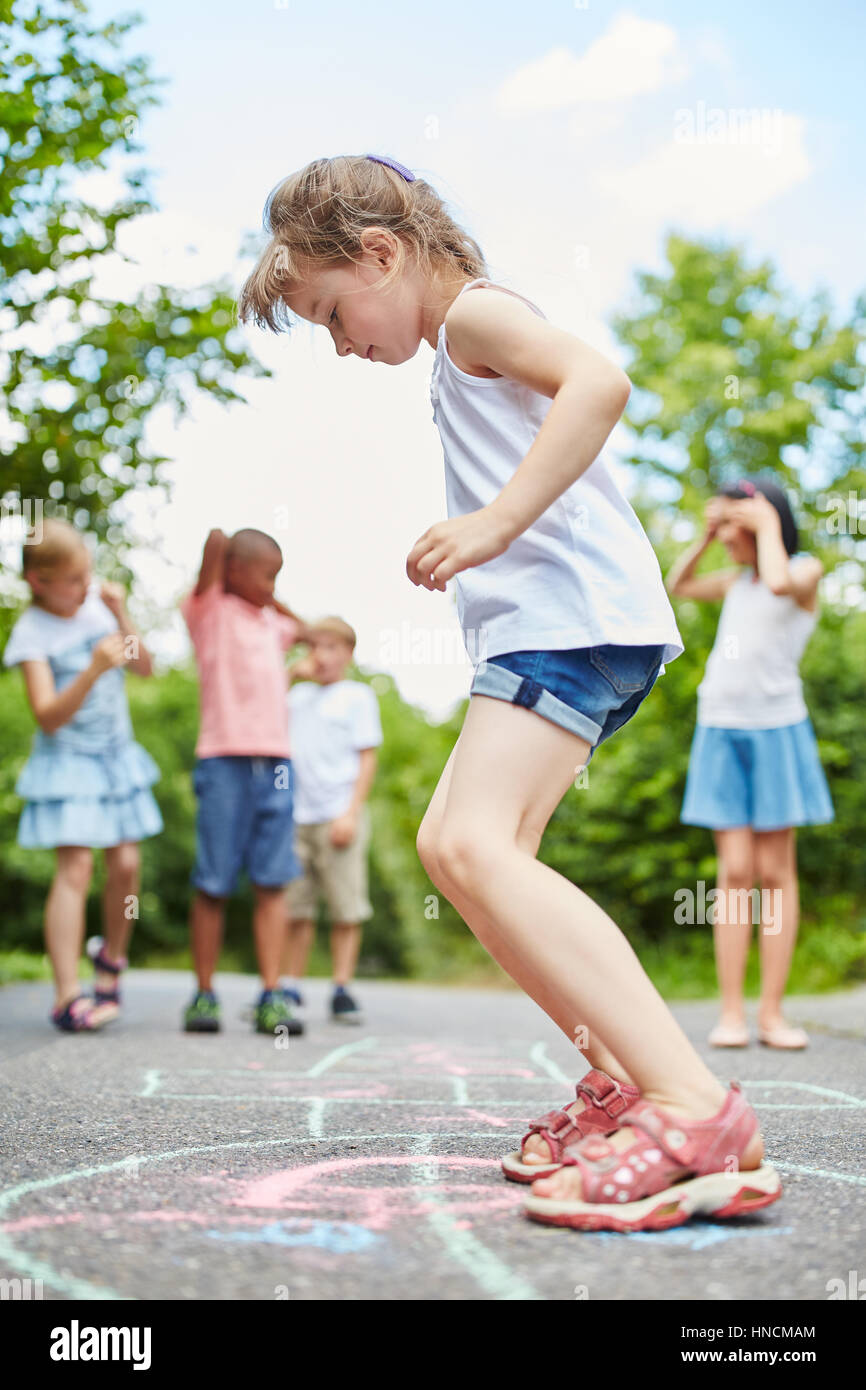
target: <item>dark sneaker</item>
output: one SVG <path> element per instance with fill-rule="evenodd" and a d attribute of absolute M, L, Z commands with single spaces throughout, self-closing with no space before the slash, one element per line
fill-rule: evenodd
<path fill-rule="evenodd" d="M 212 1033 L 220 1031 L 221 1026 L 220 1013 L 220 1006 L 216 996 L 212 991 L 205 991 L 199 990 L 185 1010 L 183 1022 L 184 1031 L 189 1032 Z"/>
<path fill-rule="evenodd" d="M 352 1025 L 360 1024 L 364 1021 L 362 1013 L 357 1003 L 344 987 L 338 987 L 334 992 L 331 1003 L 331 1017 L 334 1022 Z"/>
<path fill-rule="evenodd" d="M 302 1017 L 305 1011 L 305 1000 L 299 991 L 292 988 L 284 987 L 281 992 L 286 1003 L 290 1010 L 299 1017 Z"/>
<path fill-rule="evenodd" d="M 303 1034 L 304 1026 L 299 1019 L 295 1018 L 281 990 L 264 990 L 261 995 L 255 1009 L 255 1026 L 257 1032 L 274 1035 L 285 1032 L 289 1037 Z"/>

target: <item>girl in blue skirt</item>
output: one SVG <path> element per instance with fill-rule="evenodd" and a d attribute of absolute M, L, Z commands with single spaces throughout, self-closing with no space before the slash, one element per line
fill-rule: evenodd
<path fill-rule="evenodd" d="M 818 586 L 823 567 L 817 557 L 799 554 L 797 526 L 785 495 L 773 481 L 760 479 L 727 485 L 708 503 L 706 533 L 681 558 L 668 577 L 668 591 L 674 596 L 723 602 L 716 638 L 698 694 L 698 707 L 681 820 L 714 830 L 718 859 L 718 891 L 714 905 L 714 940 L 722 1000 L 721 1019 L 708 1038 L 715 1047 L 742 1047 L 750 1041 L 744 1014 L 743 985 L 753 923 L 760 923 L 761 992 L 757 1033 L 762 1044 L 793 1050 L 807 1046 L 807 1033 L 786 1023 L 781 1008 L 798 929 L 799 903 L 795 840 L 796 826 L 831 822 L 834 811 L 802 689 L 798 666 L 818 616 Z M 695 576 L 696 564 L 715 538 L 724 545 L 736 567 Z"/>
<path fill-rule="evenodd" d="M 4 665 L 22 667 L 29 701 L 38 725 L 30 757 L 18 777 L 16 792 L 26 799 L 17 834 L 21 846 L 56 849 L 57 867 L 45 907 L 45 939 L 54 974 L 56 998 L 51 1020 L 63 1031 L 94 1031 L 119 1014 L 118 976 L 124 967 L 132 920 L 137 914 L 139 863 L 138 840 L 160 832 L 163 821 L 149 786 L 160 776 L 152 757 L 133 738 L 124 685 L 123 666 L 141 675 L 151 675 L 151 659 L 127 615 L 121 585 L 92 583 L 89 551 L 80 533 L 65 521 L 45 520 L 38 540 L 23 546 L 23 575 L 32 592 L 32 604 L 15 623 L 4 653 Z M 104 939 L 94 960 L 96 987 L 92 998 L 81 992 L 78 975 L 94 847 L 105 851 Z"/>

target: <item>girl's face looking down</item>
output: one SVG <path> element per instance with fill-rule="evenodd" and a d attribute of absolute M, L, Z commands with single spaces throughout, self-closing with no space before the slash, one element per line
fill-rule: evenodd
<path fill-rule="evenodd" d="M 28 577 L 33 594 L 41 607 L 59 617 L 72 617 L 82 605 L 87 594 L 91 576 L 90 553 L 83 547 L 81 553 L 45 571 L 33 570 Z"/>
<path fill-rule="evenodd" d="M 369 228 L 363 235 L 365 249 L 361 262 L 333 268 L 311 268 L 301 284 L 286 292 L 283 299 L 291 311 L 309 322 L 329 328 L 338 356 L 353 356 L 397 366 L 413 358 L 423 338 L 434 348 L 445 309 L 464 280 L 453 282 L 450 296 L 430 284 L 414 269 L 408 268 L 381 292 L 375 287 L 394 262 L 394 249 L 388 238 Z"/>

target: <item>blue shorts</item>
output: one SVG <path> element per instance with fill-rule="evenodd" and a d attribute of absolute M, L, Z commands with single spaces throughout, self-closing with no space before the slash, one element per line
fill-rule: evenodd
<path fill-rule="evenodd" d="M 477 665 L 469 693 L 501 698 L 531 710 L 586 740 L 593 750 L 633 716 L 654 685 L 662 663 L 663 645 L 603 645 L 562 650 L 520 651 L 496 656 Z"/>
<path fill-rule="evenodd" d="M 744 729 L 697 725 L 693 736 L 681 818 L 683 823 L 719 830 L 750 826 L 758 832 L 833 821 L 834 811 L 811 722 L 808 717 L 796 724 L 766 729 Z"/>
<path fill-rule="evenodd" d="M 293 790 L 294 776 L 290 759 L 249 756 L 216 756 L 198 760 L 193 773 L 193 785 L 198 802 L 197 822 L 197 859 L 191 875 L 192 885 L 212 897 L 228 897 L 234 890 L 240 870 L 245 868 L 252 884 L 267 888 L 282 887 L 301 872 L 294 850 Z"/>

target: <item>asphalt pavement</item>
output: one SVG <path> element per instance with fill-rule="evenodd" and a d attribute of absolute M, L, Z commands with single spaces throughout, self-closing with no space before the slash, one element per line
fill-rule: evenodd
<path fill-rule="evenodd" d="M 192 981 L 178 972 L 132 971 L 125 978 L 125 1015 L 100 1035 L 60 1035 L 47 1024 L 51 990 L 43 983 L 0 989 L 0 1279 L 28 1281 L 43 1299 L 448 1300 L 825 1300 L 841 1286 L 866 1288 L 866 990 L 790 999 L 789 1018 L 809 1028 L 812 1045 L 801 1054 L 759 1048 L 721 1054 L 704 1043 L 716 1011 L 710 1002 L 675 1005 L 678 1018 L 722 1081 L 738 1078 L 761 1116 L 769 1158 L 783 1175 L 784 1197 L 770 1208 L 738 1221 L 697 1221 L 661 1234 L 580 1233 L 535 1225 L 521 1215 L 522 1188 L 501 1179 L 498 1156 L 515 1147 L 526 1121 L 567 1100 L 586 1064 L 544 1015 L 518 992 L 365 981 L 357 988 L 368 1022 L 350 1029 L 327 1018 L 327 982 L 309 982 L 306 1035 L 276 1040 L 256 1035 L 243 1014 L 255 995 L 255 980 L 234 974 L 219 977 L 225 1031 L 215 1036 L 184 1035 L 179 1021 Z"/>

